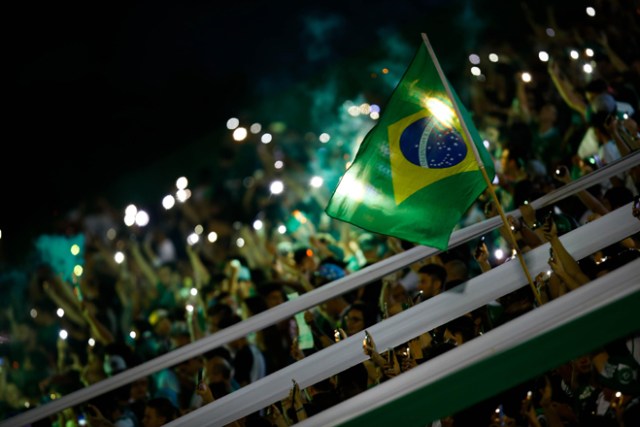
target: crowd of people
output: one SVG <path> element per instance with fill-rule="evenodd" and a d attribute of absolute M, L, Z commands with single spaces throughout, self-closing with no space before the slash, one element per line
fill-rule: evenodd
<path fill-rule="evenodd" d="M 344 171 L 341 155 L 318 157 L 309 152 L 286 158 L 287 175 L 276 170 L 273 145 L 250 146 L 259 167 L 242 176 L 243 168 L 254 166 L 230 147 L 173 208 L 157 210 L 148 226 L 124 225 L 121 212 L 102 197 L 83 201 L 37 243 L 30 268 L 3 275 L 3 298 L 6 302 L 1 317 L 0 418 L 6 419 L 129 369 L 412 247 L 413 243 L 371 233 L 332 219 L 323 214 L 330 188 L 311 191 L 303 186 L 319 169 Z M 581 259 L 574 259 L 558 237 L 635 201 L 628 211 L 630 222 L 639 220 L 640 165 L 536 212 L 529 202 L 639 150 L 640 64 L 637 11 L 624 1 L 598 2 L 600 15 L 583 27 L 561 28 L 549 14 L 549 22 L 541 25 L 525 7 L 532 29 L 530 52 L 512 52 L 507 44 L 487 47 L 485 54 L 501 51 L 499 62 L 483 62 L 482 75 L 471 84 L 471 112 L 496 161 L 497 182 L 493 185 L 503 211 L 520 210 L 519 218 L 508 217 L 518 248 L 523 252 L 550 243 L 549 272 L 535 276 L 536 293 L 527 285 L 393 349 L 377 349 L 373 335 L 362 345 L 368 360 L 303 389 L 294 384 L 287 399 L 230 424 L 236 426 L 288 426 L 391 379 L 529 311 L 574 290 L 639 257 L 640 236 L 634 235 Z M 287 319 L 37 422 L 33 426 L 81 426 L 152 427 L 161 425 L 254 382 L 309 355 L 506 262 L 515 247 L 505 226 L 481 239 L 452 248 L 312 308 L 299 317 Z M 640 329 L 635 332 L 463 411 L 433 422 L 432 426 L 640 426 Z M 498 214 L 494 199 L 484 193 L 466 214 L 459 228 Z M 268 184 L 278 176 L 290 191 L 279 197 L 272 196 Z M 549 62 L 529 59 L 543 48 L 551 55 Z M 67 251 L 76 244 L 81 261 L 67 261 Z M 302 138 L 290 135 L 304 152 Z"/>

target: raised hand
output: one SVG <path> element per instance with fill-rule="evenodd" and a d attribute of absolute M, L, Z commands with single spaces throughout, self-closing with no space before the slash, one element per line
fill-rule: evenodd
<path fill-rule="evenodd" d="M 549 215 L 545 220 L 545 221 L 542 227 L 545 240 L 549 241 L 549 242 L 554 239 L 557 238 L 557 228 L 555 223 L 551 215 Z"/>

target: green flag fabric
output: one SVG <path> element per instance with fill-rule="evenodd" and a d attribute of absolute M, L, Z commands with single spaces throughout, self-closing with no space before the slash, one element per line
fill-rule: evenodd
<path fill-rule="evenodd" d="M 451 87 L 451 89 L 473 141 L 468 141 L 441 79 L 425 45 L 421 44 L 412 62 L 394 91 L 378 122 L 365 137 L 352 163 L 340 180 L 325 210 L 329 216 L 350 223 L 366 230 L 445 250 L 454 228 L 471 205 L 487 187 L 470 144 L 475 144 L 488 176 L 492 180 L 495 173 L 492 159 L 469 115 Z"/>

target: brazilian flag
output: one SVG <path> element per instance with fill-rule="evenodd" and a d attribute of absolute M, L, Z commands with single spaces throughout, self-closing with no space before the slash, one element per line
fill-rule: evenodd
<path fill-rule="evenodd" d="M 412 62 L 394 91 L 378 122 L 365 137 L 354 160 L 340 180 L 330 199 L 325 211 L 330 216 L 376 233 L 400 238 L 415 243 L 446 250 L 453 229 L 471 205 L 487 187 L 471 144 L 475 145 L 489 179 L 493 180 L 495 173 L 493 162 L 468 113 L 451 87 L 461 118 L 457 114 L 436 67 L 436 59 L 431 57 L 425 43 L 421 45 Z M 461 125 L 461 119 L 465 123 L 472 140 L 468 139 Z"/>

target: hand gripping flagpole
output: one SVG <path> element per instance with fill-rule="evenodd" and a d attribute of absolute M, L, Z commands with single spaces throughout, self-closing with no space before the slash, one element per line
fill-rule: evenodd
<path fill-rule="evenodd" d="M 458 105 L 453 95 L 436 56 L 425 33 L 422 33 L 422 38 L 434 64 L 445 89 L 451 101 L 462 128 L 468 141 L 471 146 L 479 168 L 486 183 L 489 191 L 507 231 L 509 238 L 519 260 L 526 277 L 530 285 L 535 298 L 539 306 L 543 305 L 540 296 L 540 295 L 532 279 L 517 243 L 516 239 L 512 232 L 510 225 L 506 217 L 495 192 L 491 181 L 488 176 L 473 139 L 463 118 Z"/>

